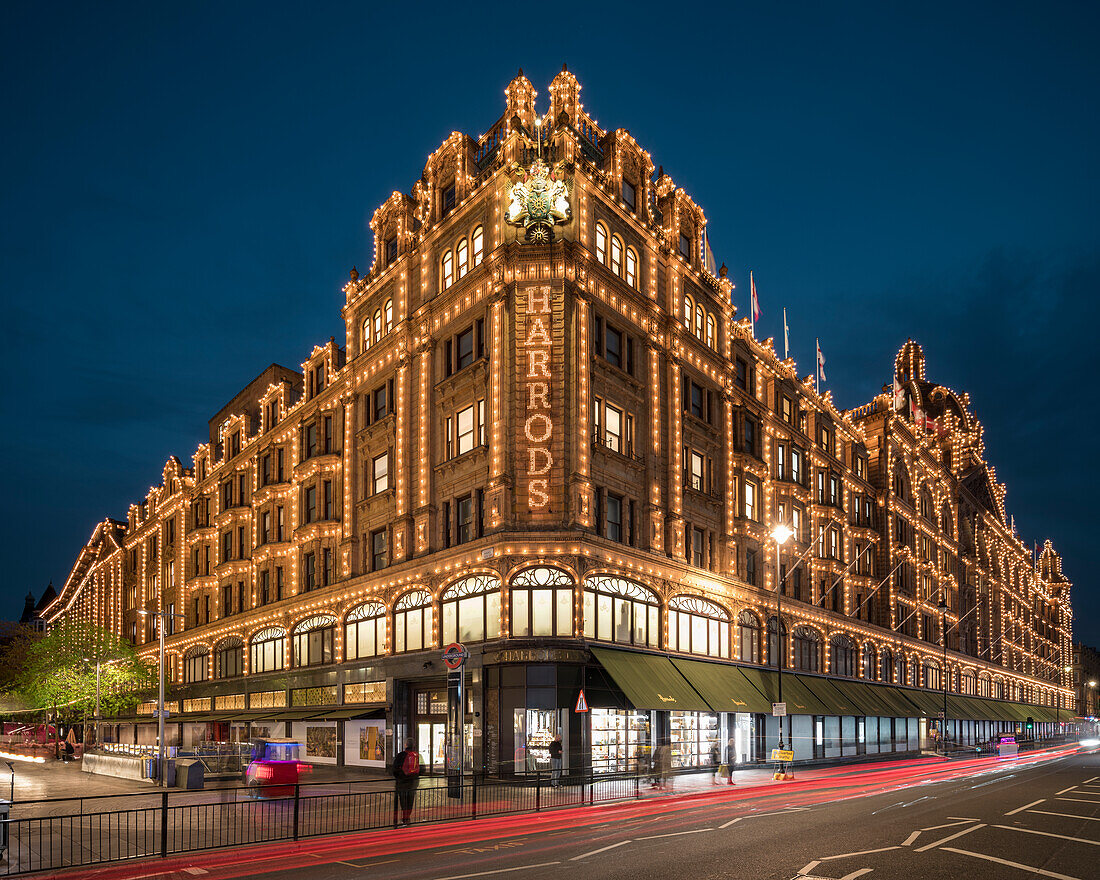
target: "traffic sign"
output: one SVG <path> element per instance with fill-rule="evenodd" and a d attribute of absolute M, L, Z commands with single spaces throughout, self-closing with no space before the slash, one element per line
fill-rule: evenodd
<path fill-rule="evenodd" d="M 772 713 L 773 717 L 783 717 L 787 715 L 786 702 L 777 702 L 772 704 Z"/>
<path fill-rule="evenodd" d="M 460 643 L 455 642 L 446 646 L 442 653 L 442 658 L 444 663 L 449 669 L 454 670 L 461 668 L 469 656 L 468 650 Z"/>
<path fill-rule="evenodd" d="M 776 763 L 789 763 L 794 761 L 794 754 L 793 750 L 784 750 L 776 748 L 773 748 L 771 752 L 771 762 Z"/>
<path fill-rule="evenodd" d="M 575 713 L 587 713 L 589 709 L 585 696 L 583 688 L 582 688 L 579 693 L 575 708 Z"/>

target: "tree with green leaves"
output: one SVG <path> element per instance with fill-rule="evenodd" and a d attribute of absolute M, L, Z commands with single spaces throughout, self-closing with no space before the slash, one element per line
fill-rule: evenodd
<path fill-rule="evenodd" d="M 97 689 L 97 662 L 99 666 L 100 704 L 104 713 L 112 713 L 136 704 L 140 692 L 154 686 L 157 680 L 156 668 L 139 658 L 129 642 L 106 629 L 83 621 L 62 620 L 27 648 L 23 670 L 15 677 L 15 689 L 28 705 L 48 710 L 69 710 L 73 715 L 95 710 Z"/>

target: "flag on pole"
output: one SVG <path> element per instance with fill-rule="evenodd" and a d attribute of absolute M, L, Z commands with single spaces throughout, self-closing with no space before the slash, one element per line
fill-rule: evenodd
<path fill-rule="evenodd" d="M 717 277 L 718 272 L 715 258 L 709 242 L 709 235 L 704 227 L 703 237 L 704 245 L 704 257 L 706 270 L 713 276 Z"/>
<path fill-rule="evenodd" d="M 825 358 L 820 347 L 819 339 L 815 340 L 817 344 L 817 367 L 818 377 L 821 382 L 827 381 L 825 371 Z"/>
<path fill-rule="evenodd" d="M 904 409 L 905 395 L 904 389 L 896 374 L 893 381 L 893 410 L 900 411 Z"/>
<path fill-rule="evenodd" d="M 783 320 L 784 342 L 785 359 L 789 359 L 789 330 L 787 322 L 786 311 L 785 306 L 783 309 Z"/>
<path fill-rule="evenodd" d="M 755 334 L 755 324 L 760 318 L 761 314 L 757 291 L 752 271 L 750 269 L 750 288 L 751 310 L 753 329 Z"/>

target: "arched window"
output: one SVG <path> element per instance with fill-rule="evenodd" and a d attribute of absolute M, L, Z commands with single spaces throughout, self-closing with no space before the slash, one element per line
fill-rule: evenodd
<path fill-rule="evenodd" d="M 977 680 L 973 671 L 966 671 L 961 678 L 961 682 L 960 693 L 967 695 L 977 695 Z"/>
<path fill-rule="evenodd" d="M 641 585 L 617 577 L 599 576 L 586 578 L 584 593 L 584 633 L 587 638 L 654 647 L 659 647 L 660 615 L 659 600 L 655 594 Z"/>
<path fill-rule="evenodd" d="M 821 638 L 817 631 L 807 626 L 797 626 L 793 632 L 794 669 L 806 672 L 818 672 L 821 668 Z"/>
<path fill-rule="evenodd" d="M 988 673 L 981 673 L 978 678 L 978 695 L 982 697 L 990 697 L 992 692 L 991 685 L 991 679 Z"/>
<path fill-rule="evenodd" d="M 184 654 L 184 681 L 188 683 L 205 681 L 207 679 L 209 651 L 206 646 L 194 646 Z"/>
<path fill-rule="evenodd" d="M 740 662 L 759 664 L 761 655 L 760 647 L 761 628 L 759 619 L 756 614 L 745 609 L 738 616 L 739 648 L 739 658 Z"/>
<path fill-rule="evenodd" d="M 953 517 L 949 506 L 946 502 L 941 506 L 940 525 L 941 531 L 947 536 L 952 537 L 954 532 Z"/>
<path fill-rule="evenodd" d="M 215 677 L 220 679 L 236 677 L 243 674 L 243 640 L 238 636 L 232 636 L 225 639 L 215 647 L 215 664 L 214 669 Z"/>
<path fill-rule="evenodd" d="M 830 673 L 837 676 L 856 677 L 856 667 L 855 663 L 856 653 L 855 645 L 851 638 L 843 634 L 836 634 L 830 640 Z"/>
<path fill-rule="evenodd" d="M 444 291 L 450 287 L 453 282 L 454 278 L 453 272 L 454 268 L 454 260 L 452 251 L 448 250 L 442 259 L 441 270 L 441 286 Z"/>
<path fill-rule="evenodd" d="M 444 645 L 454 642 L 471 642 L 500 638 L 500 617 L 501 583 L 494 575 L 477 574 L 466 577 L 446 588 L 440 596 L 442 625 L 441 640 Z"/>
<path fill-rule="evenodd" d="M 285 668 L 285 641 L 286 631 L 280 627 L 269 627 L 255 634 L 252 638 L 250 645 L 250 674 L 281 670 Z"/>
<path fill-rule="evenodd" d="M 471 237 L 472 245 L 472 267 L 476 267 L 481 264 L 483 257 L 484 236 L 483 227 L 479 226 L 475 228 Z"/>
<path fill-rule="evenodd" d="M 369 318 L 363 320 L 362 329 L 362 347 L 364 351 L 370 348 L 372 341 L 371 326 L 371 322 Z"/>
<path fill-rule="evenodd" d="M 730 632 L 729 615 L 724 609 L 710 602 L 694 596 L 677 596 L 670 601 L 668 616 L 669 650 L 692 654 L 722 658 L 730 658 Z"/>
<path fill-rule="evenodd" d="M 881 653 L 880 668 L 880 672 L 881 680 L 888 683 L 895 682 L 895 673 L 893 656 L 892 651 L 888 648 L 884 648 Z"/>
<path fill-rule="evenodd" d="M 705 340 L 708 347 L 715 348 L 716 346 L 716 323 L 714 317 L 708 313 L 706 319 L 706 338 Z"/>
<path fill-rule="evenodd" d="M 511 633 L 513 637 L 546 636 L 560 636 L 571 637 L 573 633 L 573 580 L 567 573 L 559 569 L 547 567 L 526 568 L 512 579 L 510 590 L 511 620 Z"/>
<path fill-rule="evenodd" d="M 611 240 L 610 255 L 610 267 L 616 275 L 622 275 L 622 256 L 623 248 L 621 240 L 618 235 L 614 235 Z"/>
<path fill-rule="evenodd" d="M 637 256 L 633 248 L 627 247 L 625 257 L 625 279 L 630 286 L 634 288 L 638 288 L 637 273 Z"/>
<path fill-rule="evenodd" d="M 941 672 L 939 666 L 931 661 L 926 660 L 923 665 L 922 686 L 928 689 L 940 690 L 942 688 L 940 676 Z"/>
<path fill-rule="evenodd" d="M 894 661 L 894 682 L 900 685 L 904 685 L 908 684 L 908 678 L 907 674 L 908 666 L 904 657 L 898 654 Z"/>
<path fill-rule="evenodd" d="M 875 649 L 871 643 L 867 642 L 863 646 L 861 654 L 861 677 L 868 680 L 872 681 L 876 680 L 876 673 L 877 661 Z"/>
<path fill-rule="evenodd" d="M 466 275 L 468 270 L 468 245 L 466 240 L 462 239 L 456 248 L 457 264 L 457 277 L 460 279 Z"/>
<path fill-rule="evenodd" d="M 598 222 L 595 228 L 595 250 L 597 260 L 601 263 L 606 263 L 607 237 L 607 233 L 603 224 Z"/>
<path fill-rule="evenodd" d="M 293 663 L 295 667 L 304 667 L 328 664 L 334 662 L 334 641 L 336 618 L 331 614 L 316 615 L 301 622 L 296 626 L 292 636 Z"/>
<path fill-rule="evenodd" d="M 386 300 L 384 307 L 384 320 L 385 332 L 388 333 L 393 330 L 393 298 Z"/>
<path fill-rule="evenodd" d="M 920 664 L 917 658 L 913 657 L 910 661 L 908 673 L 908 683 L 914 687 L 919 687 L 921 680 L 921 671 Z"/>
<path fill-rule="evenodd" d="M 993 681 L 992 690 L 992 696 L 996 699 L 1004 699 L 1004 685 L 1002 680 L 998 679 Z"/>
<path fill-rule="evenodd" d="M 927 487 L 923 487 L 920 494 L 919 511 L 921 516 L 927 520 L 932 521 L 933 517 L 933 502 L 931 494 Z"/>
<path fill-rule="evenodd" d="M 780 656 L 780 644 L 782 648 L 782 657 L 781 668 L 787 668 L 789 663 L 787 637 L 788 629 L 785 621 L 781 624 L 777 638 L 776 620 L 774 616 L 768 619 L 767 630 L 768 652 L 768 665 L 774 668 L 777 664 Z"/>
<path fill-rule="evenodd" d="M 393 628 L 394 652 L 419 651 L 432 645 L 432 616 L 431 597 L 426 591 L 418 590 L 402 595 L 395 604 Z"/>
<path fill-rule="evenodd" d="M 705 312 L 701 304 L 697 304 L 695 311 L 695 334 L 701 341 L 704 337 L 704 318 Z"/>
<path fill-rule="evenodd" d="M 375 342 L 379 341 L 383 335 L 382 313 L 380 308 L 373 313 L 373 338 Z"/>
<path fill-rule="evenodd" d="M 358 606 L 348 613 L 345 619 L 344 659 L 348 661 L 381 655 L 385 650 L 386 624 L 386 612 L 384 606 L 377 602 L 369 602 Z"/>
<path fill-rule="evenodd" d="M 898 500 L 909 501 L 908 478 L 902 465 L 899 463 L 895 465 L 893 477 L 893 491 Z"/>

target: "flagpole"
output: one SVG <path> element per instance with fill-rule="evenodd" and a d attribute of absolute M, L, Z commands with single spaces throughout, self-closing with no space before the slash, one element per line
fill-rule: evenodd
<path fill-rule="evenodd" d="M 786 310 L 784 306 L 783 311 L 784 341 L 785 359 L 789 359 L 789 335 L 787 321 Z"/>
<path fill-rule="evenodd" d="M 819 338 L 815 338 L 815 344 L 816 348 L 815 355 L 815 391 L 819 397 L 820 395 L 820 390 L 819 386 L 821 369 L 820 368 L 820 347 Z"/>
<path fill-rule="evenodd" d="M 750 324 L 752 337 L 755 339 L 755 289 L 752 270 L 750 268 Z"/>

